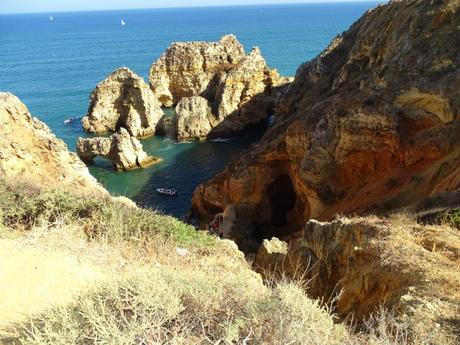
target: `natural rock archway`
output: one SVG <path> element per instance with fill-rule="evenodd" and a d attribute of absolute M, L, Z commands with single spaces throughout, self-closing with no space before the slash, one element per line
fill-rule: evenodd
<path fill-rule="evenodd" d="M 152 164 L 159 162 L 159 158 L 148 156 L 143 150 L 142 144 L 135 138 L 130 136 L 127 130 L 121 127 L 116 133 L 109 137 L 85 138 L 79 138 L 77 145 L 77 154 L 82 160 L 88 164 L 91 164 L 96 157 L 100 156 L 109 160 L 112 162 L 117 170 L 128 170 L 146 167 Z"/>
<path fill-rule="evenodd" d="M 86 131 L 98 134 L 117 131 L 120 128 L 125 128 L 132 136 L 139 137 L 145 137 L 155 134 L 157 124 L 163 115 L 160 105 L 143 79 L 128 68 L 124 67 L 118 69 L 110 74 L 107 78 L 99 83 L 94 91 L 91 93 L 88 113 L 82 120 L 83 127 Z"/>

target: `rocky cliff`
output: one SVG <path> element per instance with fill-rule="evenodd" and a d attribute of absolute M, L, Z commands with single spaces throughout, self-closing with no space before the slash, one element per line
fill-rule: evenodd
<path fill-rule="evenodd" d="M 233 35 L 228 35 L 221 38 L 220 42 L 197 42 L 173 43 L 161 58 L 153 64 L 150 73 L 150 85 L 155 95 L 164 106 L 178 105 L 176 111 L 181 120 L 177 122 L 176 133 L 179 140 L 192 138 L 203 139 L 213 136 L 228 135 L 241 130 L 248 125 L 259 123 L 267 118 L 274 105 L 278 88 L 291 80 L 280 77 L 278 73 L 268 67 L 258 48 L 254 48 L 250 54 L 246 54 L 243 47 Z M 190 131 L 181 124 L 185 120 L 189 125 Z M 180 104 L 182 99 L 187 99 L 185 104 Z M 204 106 L 203 99 L 207 100 L 208 104 Z M 202 111 L 209 107 L 210 111 Z M 195 109 L 195 105 L 200 107 Z M 200 112 L 200 116 L 195 115 Z"/>
<path fill-rule="evenodd" d="M 115 169 L 123 171 L 146 167 L 160 160 L 157 158 L 148 156 L 143 149 L 143 147 L 139 140 L 131 136 L 126 129 L 122 127 L 116 133 L 109 137 L 85 138 L 79 138 L 77 142 L 77 155 L 85 162 L 89 164 L 93 161 L 96 156 L 100 156 L 109 160 L 114 164 Z"/>
<path fill-rule="evenodd" d="M 156 127 L 163 114 L 160 105 L 143 79 L 127 68 L 123 67 L 113 72 L 104 80 L 100 82 L 90 96 L 90 103 L 87 116 L 84 117 L 82 121 L 84 129 L 89 132 L 98 133 L 114 132 L 121 127 L 125 128 L 132 136 L 139 137 L 145 137 L 155 134 Z"/>
<path fill-rule="evenodd" d="M 422 328 L 431 329 L 435 324 L 437 328 L 431 330 L 434 339 L 424 339 L 422 343 L 449 343 L 446 339 L 456 332 L 455 322 L 458 318 L 460 297 L 457 290 L 451 287 L 460 285 L 458 270 L 460 242 L 457 229 L 444 225 L 423 226 L 404 216 L 397 215 L 387 219 L 374 217 L 358 218 L 342 218 L 329 222 L 319 222 L 311 219 L 305 226 L 299 240 L 289 246 L 276 239 L 266 240 L 259 250 L 256 260 L 256 267 L 264 274 L 270 272 L 270 276 L 281 274 L 289 276 L 302 275 L 303 279 L 308 280 L 307 288 L 309 295 L 332 301 L 339 316 L 343 318 L 353 314 L 355 320 L 361 320 L 382 307 L 394 308 L 407 323 L 414 325 L 414 332 L 424 333 Z"/>
<path fill-rule="evenodd" d="M 79 158 L 68 150 L 64 142 L 55 137 L 47 126 L 36 118 L 32 117 L 26 106 L 15 96 L 9 93 L 0 93 L 0 177 L 3 181 L 19 181 L 47 188 L 53 188 L 59 186 L 77 193 L 88 193 L 109 195 L 90 174 L 87 168 Z"/>
<path fill-rule="evenodd" d="M 246 245 L 251 238 L 257 241 L 275 235 L 285 237 L 301 230 L 305 221 L 311 218 L 326 220 L 337 214 L 360 214 L 372 211 L 386 211 L 404 206 L 440 191 L 456 189 L 460 186 L 460 120 L 460 67 L 459 2 L 455 0 L 436 1 L 421 0 L 417 1 L 394 1 L 369 11 L 347 31 L 332 42 L 329 47 L 313 60 L 304 64 L 298 69 L 295 80 L 278 103 L 275 124 L 260 142 L 238 157 L 221 173 L 195 190 L 192 209 L 195 215 L 206 221 L 214 214 L 230 208 L 235 214 L 234 234 Z"/>

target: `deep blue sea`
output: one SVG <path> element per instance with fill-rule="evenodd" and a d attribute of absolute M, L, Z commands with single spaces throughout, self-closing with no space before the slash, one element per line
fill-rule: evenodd
<path fill-rule="evenodd" d="M 85 135 L 78 121 L 66 127 L 62 121 L 72 116 L 82 116 L 87 112 L 89 94 L 98 82 L 119 66 L 128 66 L 147 80 L 148 72 L 151 65 L 173 41 L 218 40 L 223 34 L 234 33 L 249 51 L 253 46 L 259 46 L 269 65 L 285 75 L 294 75 L 298 66 L 321 52 L 335 36 L 345 30 L 367 10 L 376 6 L 378 2 L 337 3 L 170 9 L 161 9 L 0 15 L 0 90 L 14 93 L 27 105 L 32 114 L 48 124 L 57 136 L 63 139 L 73 151 L 77 137 Z M 196 186 L 222 169 L 233 155 L 245 148 L 262 134 L 260 130 L 249 130 L 237 138 L 222 142 L 188 143 L 177 144 L 168 136 L 151 138 L 142 141 L 146 152 L 163 158 L 164 162 L 146 169 L 121 173 L 112 172 L 109 162 L 100 161 L 89 169 L 112 194 L 128 196 L 140 203 L 179 217 L 185 215 L 189 207 L 192 193 Z M 172 198 L 156 194 L 155 187 L 174 187 L 179 190 L 179 196 Z M 126 22 L 126 26 L 120 26 L 121 18 Z"/>

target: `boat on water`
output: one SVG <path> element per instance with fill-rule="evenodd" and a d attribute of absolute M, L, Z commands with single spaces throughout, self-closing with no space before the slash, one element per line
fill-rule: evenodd
<path fill-rule="evenodd" d="M 176 189 L 172 188 L 171 189 L 167 188 L 159 188 L 155 190 L 161 194 L 171 196 L 176 196 L 178 193 Z"/>
<path fill-rule="evenodd" d="M 76 117 L 71 117 L 65 120 L 64 123 L 65 125 L 69 125 L 79 118 L 80 117 L 74 116 Z"/>
<path fill-rule="evenodd" d="M 52 16 L 50 16 L 49 19 L 50 21 L 54 21 L 54 17 Z"/>
<path fill-rule="evenodd" d="M 121 26 L 125 26 L 126 24 L 126 23 L 122 18 L 121 20 Z"/>

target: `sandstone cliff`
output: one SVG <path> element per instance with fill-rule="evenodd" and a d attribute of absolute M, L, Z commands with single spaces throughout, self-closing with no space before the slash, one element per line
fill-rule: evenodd
<path fill-rule="evenodd" d="M 164 106 L 178 105 L 176 111 L 181 120 L 176 123 L 177 138 L 181 140 L 190 138 L 205 139 L 212 136 L 228 135 L 239 131 L 251 124 L 258 124 L 268 117 L 269 113 L 274 106 L 278 88 L 291 80 L 280 77 L 276 70 L 269 69 L 258 48 L 254 48 L 250 54 L 246 54 L 243 47 L 233 35 L 226 35 L 218 42 L 196 42 L 174 43 L 158 61 L 152 65 L 150 73 L 150 85 L 155 95 Z M 197 128 L 191 133 L 180 124 L 185 121 L 190 124 L 190 128 Z M 204 104 L 201 98 L 207 99 L 210 111 L 203 111 Z M 179 105 L 182 99 L 195 97 L 194 101 L 186 100 L 186 104 Z M 193 109 L 194 105 L 199 105 L 199 109 Z M 202 112 L 200 116 L 196 116 L 197 112 Z M 199 103 L 197 97 L 201 97 Z"/>
<path fill-rule="evenodd" d="M 87 168 L 76 155 L 68 151 L 67 147 L 63 141 L 55 137 L 47 126 L 36 118 L 32 117 L 26 106 L 13 94 L 1 92 L 0 97 L 0 178 L 7 181 L 15 181 L 28 182 L 46 188 L 60 187 L 78 193 L 90 193 L 108 195 L 104 188 L 98 184 L 95 178 L 91 176 Z"/>
<path fill-rule="evenodd" d="M 126 128 L 131 135 L 137 137 L 145 137 L 155 134 L 156 127 L 163 114 L 160 105 L 143 79 L 127 68 L 123 67 L 115 71 L 107 78 L 99 83 L 94 91 L 91 93 L 88 114 L 82 121 L 84 129 L 89 132 L 98 133 L 114 132 L 121 127 Z"/>
<path fill-rule="evenodd" d="M 77 142 L 77 154 L 85 163 L 91 163 L 97 155 L 110 160 L 114 165 L 117 170 L 128 170 L 145 167 L 159 161 L 159 159 L 148 156 L 144 151 L 141 143 L 136 138 L 131 136 L 126 129 L 120 128 L 116 133 L 109 137 L 85 138 L 79 138 Z"/>
<path fill-rule="evenodd" d="M 301 230 L 309 218 L 328 220 L 336 214 L 360 214 L 371 211 L 386 211 L 405 206 L 439 191 L 457 189 L 460 185 L 460 120 L 460 67 L 459 2 L 454 0 L 442 1 L 395 1 L 368 12 L 346 32 L 334 40 L 324 52 L 298 69 L 295 80 L 278 103 L 275 124 L 260 142 L 238 157 L 221 173 L 195 190 L 192 209 L 195 215 L 204 220 L 212 219 L 212 215 L 229 208 L 237 215 L 233 233 L 240 239 L 240 244 L 248 244 L 251 238 L 256 242 L 274 235 L 284 237 Z"/>
<path fill-rule="evenodd" d="M 460 276 L 458 272 L 460 242 L 457 229 L 436 225 L 423 226 L 404 216 L 396 215 L 388 219 L 374 217 L 360 218 L 342 218 L 329 222 L 308 221 L 304 228 L 301 238 L 289 246 L 276 239 L 265 241 L 256 258 L 256 267 L 264 274 L 293 276 L 302 274 L 304 279 L 308 281 L 307 291 L 311 296 L 333 301 L 338 315 L 343 318 L 353 314 L 355 319 L 362 320 L 382 306 L 397 310 L 402 320 L 412 325 L 415 333 L 423 334 L 427 329 L 433 339 L 421 339 L 422 343 L 448 343 L 448 338 L 455 339 L 455 323 L 459 316 L 460 295 L 456 287 L 460 286 Z"/>

